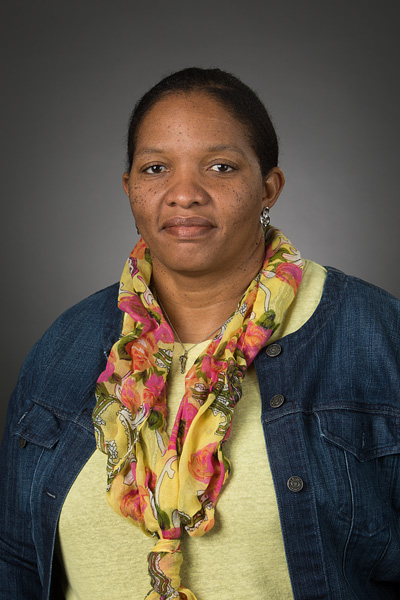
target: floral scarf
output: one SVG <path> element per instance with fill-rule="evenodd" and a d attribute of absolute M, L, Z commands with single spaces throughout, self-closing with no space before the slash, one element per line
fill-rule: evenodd
<path fill-rule="evenodd" d="M 114 510 L 157 540 L 147 559 L 152 588 L 146 597 L 150 600 L 180 598 L 186 600 L 197 600 L 192 592 L 181 585 L 179 571 L 183 559 L 180 550 L 180 537 L 183 529 L 191 536 L 201 536 L 213 527 L 216 503 L 221 489 L 229 474 L 230 465 L 223 451 L 223 442 L 229 437 L 234 409 L 241 396 L 242 383 L 246 370 L 280 324 L 287 309 L 293 300 L 302 276 L 302 261 L 299 253 L 279 230 L 270 227 L 267 231 L 265 260 L 261 270 L 251 282 L 235 310 L 188 372 L 185 379 L 185 391 L 170 436 L 166 432 L 168 374 L 171 366 L 174 341 L 173 333 L 150 289 L 152 270 L 150 251 L 141 238 L 128 259 L 121 278 L 118 303 L 124 314 L 122 334 L 111 350 L 105 371 L 99 377 L 96 389 L 96 405 L 93 416 L 98 448 L 108 455 L 107 472 L 108 476 L 107 499 Z"/>

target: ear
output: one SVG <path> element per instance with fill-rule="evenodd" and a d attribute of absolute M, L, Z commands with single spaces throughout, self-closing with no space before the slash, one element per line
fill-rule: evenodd
<path fill-rule="evenodd" d="M 128 172 L 124 172 L 122 178 L 122 180 L 123 188 L 129 199 L 129 174 Z"/>
<path fill-rule="evenodd" d="M 273 167 L 268 173 L 266 177 L 265 176 L 264 186 L 263 207 L 271 208 L 277 200 L 284 186 L 285 180 L 282 170 L 278 167 Z"/>

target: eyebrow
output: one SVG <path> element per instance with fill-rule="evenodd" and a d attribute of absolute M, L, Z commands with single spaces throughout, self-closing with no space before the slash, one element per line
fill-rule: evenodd
<path fill-rule="evenodd" d="M 218 145 L 214 145 L 204 149 L 209 153 L 225 151 L 230 151 L 240 155 L 244 156 L 244 152 L 238 147 L 224 144 L 220 144 Z M 162 147 L 158 148 L 154 147 L 148 147 L 150 148 L 145 148 L 139 151 L 135 152 L 135 157 L 139 157 L 147 155 L 156 154 L 164 154 L 168 150 Z"/>
<path fill-rule="evenodd" d="M 151 148 L 143 148 L 145 149 L 139 151 L 135 151 L 134 155 L 135 157 L 140 156 L 138 157 L 150 154 L 162 154 L 166 151 L 164 149 L 160 148 L 153 148 L 149 147 Z"/>
<path fill-rule="evenodd" d="M 244 156 L 244 152 L 242 151 L 240 147 L 228 145 L 221 144 L 219 145 L 212 146 L 206 149 L 208 150 L 206 151 L 211 152 L 230 151 L 241 155 Z"/>

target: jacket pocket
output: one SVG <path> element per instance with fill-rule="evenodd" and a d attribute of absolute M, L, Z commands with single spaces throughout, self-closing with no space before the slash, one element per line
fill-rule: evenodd
<path fill-rule="evenodd" d="M 392 414 L 369 410 L 358 410 L 353 408 L 347 408 L 316 411 L 319 422 L 321 435 L 328 441 L 353 455 L 362 462 L 392 454 L 400 453 L 400 434 L 399 430 L 400 418 Z"/>
<path fill-rule="evenodd" d="M 50 449 L 57 443 L 60 437 L 60 427 L 57 417 L 51 412 L 38 404 L 34 403 L 22 416 L 13 430 L 13 434 L 19 437 L 22 442 L 31 442 L 39 446 Z"/>
<path fill-rule="evenodd" d="M 392 510 L 395 478 L 399 477 L 400 440 L 399 429 L 399 418 L 394 412 L 357 408 L 353 406 L 347 408 L 342 406 L 341 408 L 328 408 L 316 411 L 322 443 L 325 445 L 324 457 L 329 457 L 330 468 L 327 464 L 330 473 L 334 473 L 337 509 L 348 518 L 352 525 L 370 535 L 375 534 L 393 520 Z"/>
<path fill-rule="evenodd" d="M 395 411 L 366 409 L 343 406 L 339 409 L 329 409 L 317 411 L 321 436 L 334 466 L 336 477 L 341 480 L 343 494 L 338 503 L 339 512 L 347 517 L 347 527 L 341 526 L 342 567 L 344 576 L 357 598 L 399 598 L 399 588 L 395 582 L 400 576 L 400 567 L 398 521 L 398 483 L 400 476 L 400 450 L 399 417 Z"/>

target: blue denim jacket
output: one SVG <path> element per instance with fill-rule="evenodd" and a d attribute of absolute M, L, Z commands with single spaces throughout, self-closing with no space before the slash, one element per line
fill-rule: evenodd
<path fill-rule="evenodd" d="M 329 267 L 322 298 L 315 313 L 301 329 L 260 352 L 255 361 L 262 399 L 262 423 L 278 501 L 289 571 L 295 600 L 376 600 L 400 598 L 400 302 L 382 290 Z M 100 372 L 104 369 L 110 348 L 120 333 L 122 313 L 116 308 L 117 288 L 116 284 L 90 297 L 63 314 L 44 335 L 27 357 L 9 407 L 8 422 L 1 449 L 0 600 L 62 598 L 58 568 L 54 553 L 57 522 L 66 495 L 76 476 L 95 448 L 91 415 L 94 404 L 94 386 Z"/>

